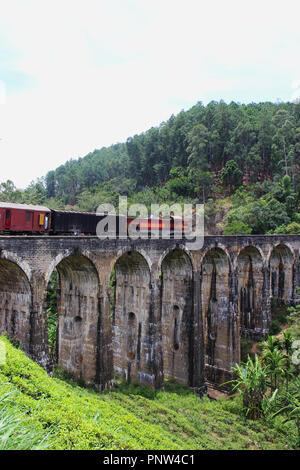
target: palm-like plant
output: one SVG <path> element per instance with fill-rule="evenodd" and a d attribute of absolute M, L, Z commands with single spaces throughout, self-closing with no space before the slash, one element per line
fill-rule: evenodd
<path fill-rule="evenodd" d="M 293 346 L 294 339 L 291 331 L 289 330 L 285 330 L 287 331 L 284 331 L 282 340 L 280 345 L 282 350 L 285 350 L 287 355 L 290 356 L 292 355 L 293 351 L 292 344 Z"/>
<path fill-rule="evenodd" d="M 263 350 L 263 351 L 267 350 L 270 351 L 274 351 L 274 350 L 279 348 L 280 344 L 280 339 L 274 336 L 268 336 L 266 340 L 265 341 L 261 343 L 261 347 Z"/>
<path fill-rule="evenodd" d="M 262 356 L 263 362 L 266 367 L 266 372 L 269 377 L 270 375 L 270 382 L 271 390 L 273 391 L 278 388 L 279 381 L 281 376 L 282 377 L 285 373 L 287 366 L 287 361 L 286 356 L 283 355 L 280 350 L 276 349 L 272 350 L 265 349 Z"/>
<path fill-rule="evenodd" d="M 237 378 L 229 382 L 233 385 L 232 391 L 238 391 L 242 394 L 243 400 L 243 404 L 247 417 L 254 420 L 259 419 L 262 413 L 262 404 L 265 393 L 267 389 L 267 375 L 265 369 L 261 364 L 257 355 L 256 354 L 253 362 L 249 355 L 246 364 L 237 365 L 233 368 L 233 372 Z"/>
<path fill-rule="evenodd" d="M 294 371 L 295 369 L 292 363 L 292 357 L 294 349 L 293 348 L 294 337 L 291 331 L 288 330 L 283 332 L 283 337 L 280 344 L 280 349 L 285 352 L 286 364 L 286 366 L 284 370 L 284 375 L 286 383 L 286 388 L 288 391 L 289 382 L 294 376 Z"/>

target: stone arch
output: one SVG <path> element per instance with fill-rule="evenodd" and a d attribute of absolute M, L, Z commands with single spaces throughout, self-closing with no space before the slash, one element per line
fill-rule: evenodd
<path fill-rule="evenodd" d="M 235 343 L 236 339 L 236 334 L 232 309 L 232 277 L 230 260 L 228 255 L 222 248 L 216 247 L 208 250 L 203 258 L 201 268 L 201 285 L 202 311 L 204 326 L 204 343 L 205 353 L 206 375 L 207 380 L 211 383 L 222 383 L 222 378 L 218 375 L 220 371 L 225 370 L 230 371 L 233 363 L 234 350 L 238 347 Z"/>
<path fill-rule="evenodd" d="M 238 306 L 240 321 L 240 327 L 241 335 L 247 338 L 258 339 L 262 337 L 267 320 L 266 301 L 264 297 L 264 288 L 265 284 L 264 275 L 264 260 L 261 251 L 256 247 L 250 245 L 240 250 L 236 263 L 236 278 L 237 284 Z"/>
<path fill-rule="evenodd" d="M 270 253 L 269 258 L 270 282 L 270 295 L 275 305 L 289 304 L 293 300 L 294 296 L 294 253 L 288 245 L 280 243 L 274 247 Z"/>
<path fill-rule="evenodd" d="M 91 260 L 81 254 L 71 254 L 64 258 L 60 255 L 55 261 L 59 262 L 53 265 L 53 269 L 57 268 L 58 276 L 58 291 L 57 295 L 58 313 L 57 342 L 57 357 L 59 366 L 65 369 L 75 377 L 84 380 L 85 383 L 97 383 L 98 368 L 99 343 L 100 318 L 99 289 L 99 278 L 96 268 Z M 50 278 L 51 273 L 47 273 L 46 278 Z"/>
<path fill-rule="evenodd" d="M 176 246 L 170 247 L 163 251 L 163 252 L 159 258 L 157 265 L 158 267 L 159 272 L 161 272 L 162 264 L 165 258 L 171 253 L 177 250 L 181 251 L 185 254 L 189 261 L 192 267 L 193 271 L 195 270 L 194 261 L 189 250 L 184 245 L 177 243 Z"/>
<path fill-rule="evenodd" d="M 150 271 L 148 263 L 144 257 L 136 251 L 126 252 L 118 258 L 115 264 L 115 287 L 113 313 L 113 355 L 114 369 L 118 375 L 130 381 L 136 381 L 150 383 L 153 381 L 151 366 L 151 307 Z"/>
<path fill-rule="evenodd" d="M 145 250 L 138 248 L 132 249 L 124 248 L 118 250 L 116 258 L 113 258 L 110 263 L 110 275 L 117 263 L 120 258 L 125 255 L 133 252 L 138 254 L 143 258 L 147 265 L 150 272 L 151 272 L 152 264 L 151 258 L 149 256 L 146 252 Z"/>
<path fill-rule="evenodd" d="M 0 258 L 2 258 L 10 261 L 17 265 L 25 274 L 30 282 L 32 277 L 31 269 L 30 268 L 27 262 L 21 259 L 20 257 L 13 253 L 5 250 L 0 250 Z"/>
<path fill-rule="evenodd" d="M 161 265 L 162 299 L 162 316 L 161 320 L 162 332 L 163 368 L 165 378 L 172 378 L 181 383 L 186 384 L 191 384 L 193 375 L 193 270 L 190 258 L 185 251 L 178 248 L 169 252 L 162 261 Z"/>
<path fill-rule="evenodd" d="M 63 260 L 73 255 L 81 256 L 88 259 L 93 265 L 95 263 L 94 262 L 93 258 L 90 253 L 86 250 L 81 251 L 83 252 L 79 252 L 76 250 L 72 249 L 68 249 L 58 254 L 53 260 L 49 266 L 45 274 L 45 281 L 47 285 L 49 281 L 52 273 Z"/>
<path fill-rule="evenodd" d="M 233 267 L 230 254 L 226 246 L 218 242 L 215 246 L 208 247 L 203 253 L 201 258 L 200 263 L 202 265 L 204 260 L 207 256 L 211 252 L 215 250 L 220 253 L 222 253 L 226 256 L 230 270 L 233 270 Z"/>
<path fill-rule="evenodd" d="M 265 267 L 266 266 L 268 261 L 267 257 L 263 251 L 260 246 L 253 244 L 247 244 L 239 249 L 235 258 L 234 257 L 233 265 L 233 269 L 236 270 L 238 266 L 239 258 L 240 254 L 249 248 L 254 252 L 261 257 L 263 263 L 263 267 Z"/>
<path fill-rule="evenodd" d="M 9 260 L 10 256 L 5 256 L 4 259 L 1 255 L 0 262 L 0 333 L 5 332 L 10 338 L 18 343 L 25 352 L 29 354 L 31 349 L 31 319 L 32 297 L 32 289 L 27 275 L 21 267 L 16 262 Z"/>

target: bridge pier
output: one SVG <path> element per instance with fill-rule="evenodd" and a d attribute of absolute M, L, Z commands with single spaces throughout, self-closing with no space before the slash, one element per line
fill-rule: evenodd
<path fill-rule="evenodd" d="M 31 333 L 31 320 L 33 304 L 32 292 L 29 279 L 25 272 L 14 262 L 6 258 L 1 258 L 0 263 L 0 331 L 5 331 L 9 337 L 13 339 L 26 353 L 30 353 Z"/>
<path fill-rule="evenodd" d="M 157 303 L 156 295 L 158 291 L 151 283 L 151 277 L 150 268 L 143 256 L 135 251 L 130 251 L 120 256 L 115 265 L 115 273 L 116 277 L 113 333 L 114 368 L 117 374 L 128 381 L 137 381 L 143 384 L 155 386 L 157 372 L 155 363 L 156 343 L 156 333 L 157 311 L 156 307 Z"/>
<path fill-rule="evenodd" d="M 202 396 L 206 391 L 206 386 L 203 380 L 204 368 L 205 370 L 204 352 L 205 348 L 203 330 L 203 315 L 201 298 L 202 286 L 202 279 L 199 267 L 193 272 L 193 334 L 191 355 L 193 364 L 191 385 L 199 396 Z"/>
<path fill-rule="evenodd" d="M 180 383 L 192 385 L 194 380 L 194 359 L 193 355 L 194 347 L 194 328 L 193 283 L 193 267 L 190 258 L 183 250 L 177 249 L 168 253 L 165 257 L 161 265 L 162 298 L 161 307 L 162 346 L 164 377 L 173 379 Z"/>
<path fill-rule="evenodd" d="M 237 259 L 237 270 L 236 268 L 237 283 L 238 309 L 240 313 L 240 324 L 242 337 L 256 340 L 260 340 L 266 334 L 267 328 L 267 321 L 268 313 L 266 310 L 268 303 L 265 297 L 266 292 L 265 285 L 265 281 L 268 285 L 268 274 L 263 266 L 263 254 L 256 248 L 252 247 L 248 247 L 241 250 Z"/>
<path fill-rule="evenodd" d="M 99 315 L 98 315 L 96 335 L 96 363 L 95 386 L 100 390 L 110 388 L 113 384 L 113 358 L 112 341 L 111 318 L 111 309 L 109 289 L 109 283 L 103 284 L 99 284 L 98 309 Z"/>
<path fill-rule="evenodd" d="M 164 383 L 164 372 L 162 334 L 162 312 L 161 308 L 162 296 L 162 288 L 161 281 L 157 275 L 157 272 L 152 272 L 151 287 L 150 319 L 151 357 L 151 366 L 154 379 L 153 383 L 155 388 L 158 389 L 162 388 Z"/>
<path fill-rule="evenodd" d="M 30 317 L 30 346 L 29 350 L 30 356 L 44 368 L 49 371 L 53 367 L 49 356 L 48 332 L 47 327 L 47 305 L 46 300 L 47 286 L 44 278 L 37 272 L 33 272 L 31 280 L 32 302 Z"/>

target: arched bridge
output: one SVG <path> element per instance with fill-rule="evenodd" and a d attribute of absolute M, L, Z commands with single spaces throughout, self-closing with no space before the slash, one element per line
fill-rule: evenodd
<path fill-rule="evenodd" d="M 279 304 L 296 302 L 296 285 L 300 285 L 299 264 L 300 236 L 206 236 L 202 250 L 188 251 L 183 240 L 101 240 L 96 237 L 0 237 L 0 330 L 20 343 L 23 350 L 44 367 L 49 367 L 46 301 L 47 285 L 52 273 L 56 268 L 59 274 L 58 303 L 58 364 L 75 376 L 102 389 L 111 386 L 115 371 L 130 380 L 161 387 L 165 378 L 172 378 L 201 392 L 206 382 L 216 385 L 228 380 L 232 366 L 240 360 L 240 336 L 259 339 L 267 333 L 271 319 L 271 299 Z M 114 289 L 109 285 L 114 271 Z"/>

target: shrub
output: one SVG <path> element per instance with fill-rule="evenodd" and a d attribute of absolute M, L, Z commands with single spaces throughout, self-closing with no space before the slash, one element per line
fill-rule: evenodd
<path fill-rule="evenodd" d="M 226 383 L 232 383 L 233 387 L 232 390 L 233 392 L 238 390 L 242 395 L 245 414 L 249 419 L 256 420 L 260 418 L 262 413 L 262 405 L 265 393 L 267 389 L 267 375 L 265 369 L 261 364 L 257 355 L 256 354 L 253 361 L 249 356 L 246 363 L 240 365 L 236 365 L 233 369 L 233 373 L 235 374 L 236 378 Z"/>
<path fill-rule="evenodd" d="M 275 320 L 272 320 L 269 331 L 270 335 L 275 335 L 279 333 L 280 333 L 281 329 L 280 323 L 277 319 L 273 319 Z"/>

